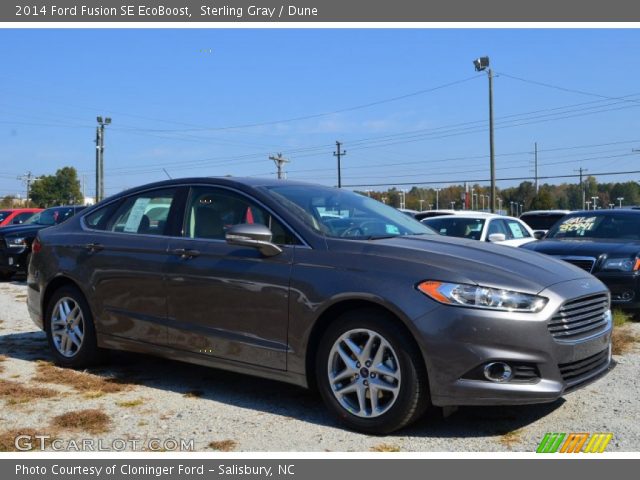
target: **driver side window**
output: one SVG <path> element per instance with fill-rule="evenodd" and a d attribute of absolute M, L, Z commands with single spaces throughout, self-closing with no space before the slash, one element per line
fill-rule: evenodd
<path fill-rule="evenodd" d="M 184 235 L 189 238 L 202 239 L 225 240 L 226 231 L 235 224 L 262 224 L 268 227 L 272 233 L 272 242 L 279 245 L 288 245 L 299 244 L 296 238 L 274 217 L 266 210 L 242 195 L 223 189 L 208 187 L 197 187 L 192 189 L 188 203 Z"/>

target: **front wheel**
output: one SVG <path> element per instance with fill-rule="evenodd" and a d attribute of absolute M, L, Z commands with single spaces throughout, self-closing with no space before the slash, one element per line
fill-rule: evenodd
<path fill-rule="evenodd" d="M 385 434 L 401 428 L 416 420 L 425 410 L 428 405 L 428 381 L 421 354 L 412 339 L 399 328 L 393 319 L 374 311 L 359 311 L 346 313 L 331 325 L 320 342 L 316 364 L 316 376 L 321 394 L 330 411 L 350 428 L 370 434 Z"/>
<path fill-rule="evenodd" d="M 54 293 L 47 306 L 45 319 L 46 331 L 49 345 L 55 358 L 56 363 L 65 367 L 82 368 L 93 364 L 101 358 L 102 351 L 97 347 L 96 334 L 90 309 L 82 293 L 76 288 L 72 286 L 64 286 Z"/>

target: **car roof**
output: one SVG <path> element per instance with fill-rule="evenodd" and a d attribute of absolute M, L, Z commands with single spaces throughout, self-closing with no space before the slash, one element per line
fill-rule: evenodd
<path fill-rule="evenodd" d="M 570 210 L 566 210 L 556 209 L 554 210 L 533 210 L 525 212 L 520 215 L 520 217 L 527 215 L 541 215 L 550 214 L 548 215 L 555 214 L 562 214 L 564 215 L 573 212 Z"/>
<path fill-rule="evenodd" d="M 446 215 L 434 217 L 426 218 L 422 221 L 445 219 L 458 219 L 465 218 L 488 219 L 499 218 L 503 219 L 518 220 L 518 219 L 514 217 L 495 214 L 484 212 L 478 212 L 474 213 L 464 213 L 453 215 Z"/>

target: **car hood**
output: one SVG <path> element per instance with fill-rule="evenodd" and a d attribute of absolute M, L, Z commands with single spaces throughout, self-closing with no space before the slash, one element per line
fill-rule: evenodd
<path fill-rule="evenodd" d="M 598 258 L 601 254 L 631 256 L 640 253 L 640 242 L 636 241 L 632 241 L 622 242 L 618 240 L 605 240 L 599 239 L 595 240 L 583 239 L 580 240 L 570 239 L 557 240 L 553 239 L 548 239 L 530 243 L 522 247 L 522 248 L 550 255 L 565 256 L 586 256 Z"/>
<path fill-rule="evenodd" d="M 23 225 L 9 226 L 0 228 L 0 235 L 4 236 L 11 235 L 16 235 L 32 233 L 48 227 L 48 225 L 30 224 L 28 225 Z"/>
<path fill-rule="evenodd" d="M 497 245 L 479 241 L 430 235 L 426 237 L 418 236 L 403 236 L 357 243 L 363 245 L 361 253 L 381 257 L 385 257 L 425 265 L 423 278 L 456 283 L 476 284 L 531 293 L 537 293 L 554 284 L 573 280 L 593 277 L 583 270 L 565 262 L 543 255 L 513 247 Z"/>

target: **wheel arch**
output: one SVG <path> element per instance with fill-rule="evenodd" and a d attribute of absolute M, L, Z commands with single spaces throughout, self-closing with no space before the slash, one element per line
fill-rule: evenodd
<path fill-rule="evenodd" d="M 87 299 L 88 298 L 84 290 L 80 285 L 80 284 L 67 275 L 60 274 L 47 283 L 47 284 L 42 295 L 41 308 L 44 328 L 46 329 L 46 314 L 49 303 L 54 293 L 64 286 L 72 286 L 80 291 L 90 308 L 92 308 Z"/>

